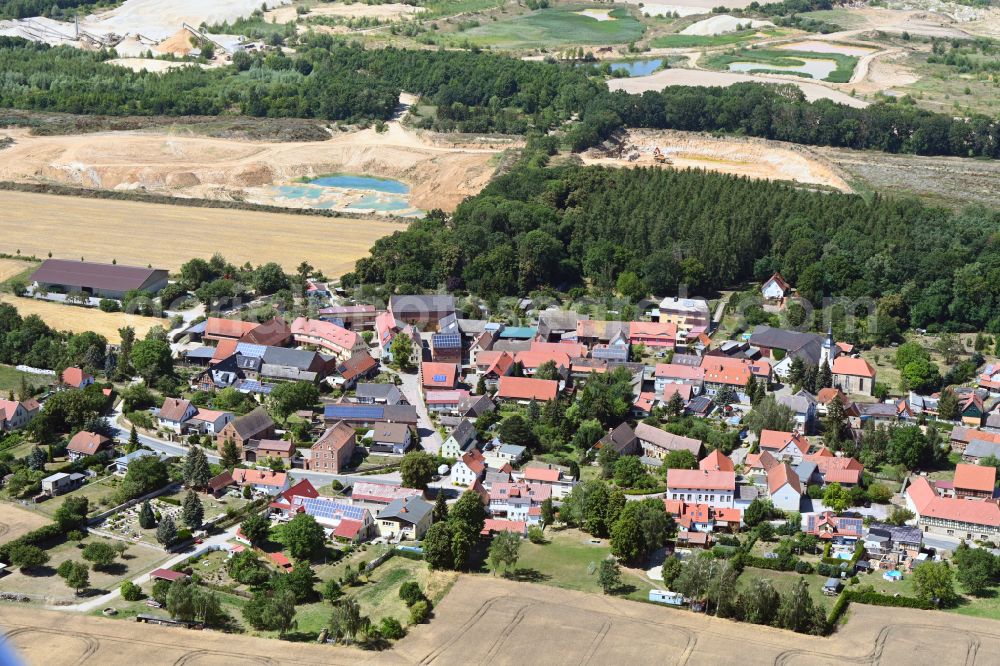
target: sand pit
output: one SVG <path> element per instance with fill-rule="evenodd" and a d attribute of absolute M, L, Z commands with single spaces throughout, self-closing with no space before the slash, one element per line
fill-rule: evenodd
<path fill-rule="evenodd" d="M 118 329 L 127 325 L 135 328 L 137 336 L 141 338 L 151 327 L 159 325 L 169 329 L 169 320 L 121 313 L 107 313 L 95 308 L 86 308 L 54 302 L 25 298 L 20 298 L 7 294 L 0 294 L 0 302 L 11 304 L 17 308 L 22 317 L 33 314 L 37 315 L 50 326 L 58 330 L 80 333 L 88 331 L 93 331 L 105 336 L 110 344 L 117 344 L 120 340 Z M 57 256 L 68 258 L 73 255 L 62 254 Z M 93 258 L 84 254 L 89 259 Z"/>
<path fill-rule="evenodd" d="M 333 16 L 347 18 L 356 18 L 367 17 L 390 21 L 403 19 L 424 12 L 427 8 L 398 3 L 374 4 L 366 4 L 361 2 L 350 4 L 335 2 L 334 3 L 312 6 L 304 18 L 319 16 Z M 297 14 L 296 7 L 292 6 L 283 6 L 271 10 L 265 13 L 265 21 L 269 22 L 284 23 L 293 22 L 303 17 Z"/>
<path fill-rule="evenodd" d="M 750 28 L 754 29 L 774 26 L 773 22 L 760 20 L 742 19 L 725 14 L 721 14 L 695 23 L 683 29 L 680 34 L 684 35 L 711 36 L 735 32 Z"/>
<path fill-rule="evenodd" d="M 164 72 L 180 68 L 197 65 L 196 63 L 184 62 L 177 62 L 145 58 L 119 58 L 106 61 L 109 64 L 127 68 L 137 72 L 144 70 L 151 72 Z"/>
<path fill-rule="evenodd" d="M 334 173 L 367 175 L 398 179 L 411 187 L 410 202 L 419 209 L 453 209 L 465 197 L 480 192 L 494 172 L 492 157 L 502 149 L 486 147 L 475 148 L 442 146 L 393 122 L 382 134 L 372 130 L 338 133 L 329 141 L 272 143 L 141 132 L 115 132 L 68 136 L 33 136 L 24 131 L 10 130 L 17 143 L 0 152 L 0 180 L 59 183 L 90 188 L 147 191 L 179 196 L 227 200 L 242 199 L 268 204 L 289 205 L 269 193 L 271 185 Z"/>
<path fill-rule="evenodd" d="M 213 0 L 209 3 L 202 0 L 126 0 L 122 5 L 109 11 L 87 17 L 81 21 L 81 28 L 99 31 L 110 31 L 121 35 L 130 34 L 140 34 L 147 38 L 162 40 L 176 34 L 184 22 L 195 27 L 204 23 L 208 25 L 234 20 L 249 15 L 262 4 L 257 0 Z M 265 3 L 270 7 L 286 4 L 288 0 L 269 0 Z"/>
<path fill-rule="evenodd" d="M 830 99 L 835 102 L 858 108 L 868 107 L 868 102 L 854 98 L 843 92 L 819 84 L 797 80 L 793 77 L 785 78 L 774 76 L 756 75 L 672 68 L 660 71 L 648 76 L 610 80 L 608 84 L 611 90 L 624 90 L 630 93 L 639 93 L 651 90 L 661 90 L 665 87 L 673 85 L 700 86 L 721 86 L 725 87 L 741 82 L 748 82 L 790 84 L 797 86 L 802 90 L 807 100 L 812 101 L 823 98 Z"/>
<path fill-rule="evenodd" d="M 625 141 L 629 146 L 622 151 L 623 157 L 610 157 L 593 148 L 582 155 L 584 163 L 619 167 L 657 166 L 652 153 L 658 147 L 672 163 L 664 167 L 682 169 L 699 169 L 759 179 L 793 181 L 801 183 L 831 187 L 849 193 L 850 187 L 827 162 L 791 144 L 748 138 L 718 138 L 705 134 L 671 131 L 630 130 Z M 627 159 L 630 154 L 639 156 L 634 160 Z"/>
<path fill-rule="evenodd" d="M 143 266 L 149 264 L 173 270 L 192 257 L 209 257 L 218 250 L 237 265 L 249 261 L 257 265 L 274 260 L 291 272 L 304 259 L 332 277 L 353 269 L 355 260 L 366 255 L 375 240 L 403 228 L 401 223 L 376 219 L 340 218 L 233 210 L 95 199 L 6 191 L 0 191 L 0 210 L 9 211 L 0 217 L 0 233 L 27 254 L 45 257 L 50 250 L 56 258 L 85 258 L 92 261 L 109 262 L 115 258 L 119 263 Z M 62 312 L 69 312 L 91 327 L 91 320 L 103 313 L 54 304 Z M 18 308 L 22 302 L 39 307 L 50 304 L 17 298 Z M 14 248 L 0 243 L 0 251 L 12 252 Z M 23 230 L 30 227 L 33 233 L 25 234 Z"/>
<path fill-rule="evenodd" d="M 22 508 L 14 504 L 2 503 L 0 507 L 0 543 L 6 543 L 51 522 L 49 517 L 40 512 Z"/>

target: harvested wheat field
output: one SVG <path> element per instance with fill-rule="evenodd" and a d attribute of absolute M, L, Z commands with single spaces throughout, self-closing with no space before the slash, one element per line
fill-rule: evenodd
<path fill-rule="evenodd" d="M 112 344 L 117 344 L 120 340 L 118 329 L 127 325 L 135 329 L 137 337 L 142 338 L 148 330 L 157 325 L 169 328 L 169 320 L 122 313 L 107 313 L 95 308 L 87 308 L 55 302 L 15 297 L 9 294 L 0 294 L 0 302 L 14 305 L 21 316 L 38 315 L 43 321 L 54 329 L 78 333 L 93 331 L 102 335 Z"/>
<path fill-rule="evenodd" d="M 0 153 L 0 180 L 39 183 L 54 183 L 96 189 L 145 191 L 181 197 L 247 201 L 286 206 L 296 204 L 283 200 L 275 185 L 336 173 L 342 173 L 398 179 L 410 187 L 409 200 L 416 208 L 453 210 L 465 197 L 476 194 L 488 183 L 495 170 L 494 156 L 504 148 L 486 145 L 476 148 L 440 144 L 420 133 L 410 131 L 395 123 L 388 123 L 386 132 L 378 133 L 374 129 L 337 133 L 328 141 L 267 142 L 154 132 L 128 131 L 56 136 L 34 136 L 25 130 L 4 131 L 15 143 Z"/>
<path fill-rule="evenodd" d="M 42 513 L 21 508 L 13 504 L 4 503 L 0 505 L 0 543 L 8 542 L 51 522 L 50 518 Z"/>
<path fill-rule="evenodd" d="M 0 259 L 0 282 L 7 280 L 27 270 L 37 267 L 38 263 L 12 259 Z M 11 249 L 10 253 L 15 252 Z"/>
<path fill-rule="evenodd" d="M 599 148 L 588 150 L 582 157 L 584 163 L 620 167 L 660 165 L 654 160 L 654 150 L 659 149 L 670 162 L 662 164 L 666 168 L 688 169 L 693 168 L 759 179 L 793 181 L 805 184 L 826 186 L 845 192 L 851 192 L 849 185 L 827 161 L 808 150 L 791 144 L 752 138 L 722 138 L 700 133 L 665 130 L 631 130 L 626 133 L 621 150 L 611 154 Z"/>
<path fill-rule="evenodd" d="M 330 276 L 337 276 L 353 268 L 355 260 L 366 255 L 375 240 L 404 228 L 402 224 L 387 220 L 340 218 L 109 200 L 7 191 L 0 191 L 0 209 L 9 213 L 0 217 L 0 232 L 15 240 L 22 253 L 45 256 L 50 250 L 56 258 L 85 258 L 89 261 L 110 262 L 115 258 L 119 263 L 144 266 L 150 264 L 174 271 L 192 257 L 208 257 L 219 251 L 236 264 L 274 261 L 291 271 L 304 259 Z M 0 246 L 0 251 L 12 252 L 15 248 Z M 32 234 L 23 234 L 24 228 L 32 228 Z"/>
<path fill-rule="evenodd" d="M 947 666 L 994 664 L 1000 647 L 1000 627 L 989 621 L 942 613 L 852 605 L 847 624 L 831 637 L 823 638 L 709 617 L 677 609 L 530 584 L 516 583 L 494 578 L 463 576 L 436 609 L 430 625 L 413 631 L 392 650 L 401 661 L 413 664 L 611 664 L 680 664 L 714 666 L 721 664 L 806 666 L 848 663 L 888 664 L 917 663 Z"/>

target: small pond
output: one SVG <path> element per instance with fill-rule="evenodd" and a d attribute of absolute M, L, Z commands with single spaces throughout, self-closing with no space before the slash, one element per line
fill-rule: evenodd
<path fill-rule="evenodd" d="M 656 59 L 625 61 L 611 62 L 610 67 L 613 72 L 618 71 L 627 71 L 629 76 L 633 77 L 650 75 L 661 68 L 664 62 L 661 57 Z"/>
<path fill-rule="evenodd" d="M 806 74 L 817 80 L 824 80 L 837 69 L 837 63 L 831 60 L 805 59 L 802 65 L 779 65 L 763 62 L 734 62 L 729 64 L 729 71 L 738 72 L 768 71 L 773 72 L 790 72 Z"/>

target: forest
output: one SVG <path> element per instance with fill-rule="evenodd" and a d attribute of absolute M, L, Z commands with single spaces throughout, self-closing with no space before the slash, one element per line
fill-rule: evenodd
<path fill-rule="evenodd" d="M 401 292 L 433 288 L 464 289 L 486 298 L 525 294 L 545 287 L 566 290 L 585 283 L 604 291 L 616 289 L 633 297 L 674 295 L 681 283 L 696 295 L 751 279 L 763 279 L 777 269 L 809 300 L 818 304 L 825 295 L 877 299 L 880 328 L 888 335 L 911 326 L 1000 331 L 1000 249 L 995 241 L 1000 212 L 976 208 L 959 213 L 924 206 L 919 201 L 812 192 L 784 184 L 699 172 L 569 166 L 539 167 L 526 160 L 459 206 L 449 221 L 440 213 L 412 223 L 409 229 L 381 239 L 344 279 L 347 283 L 387 284 Z"/>
<path fill-rule="evenodd" d="M 400 91 L 419 94 L 435 113 L 417 120 L 420 127 L 442 131 L 519 134 L 568 126 L 566 141 L 576 151 L 596 145 L 622 127 L 717 131 L 800 143 L 929 155 L 1000 157 L 1000 123 L 983 115 L 964 119 L 920 110 L 904 101 L 880 102 L 861 110 L 824 100 L 808 103 L 796 86 L 743 83 L 726 88 L 670 87 L 637 95 L 608 91 L 596 68 L 520 60 L 488 53 L 366 48 L 325 35 L 311 34 L 299 38 L 295 57 L 276 52 L 265 55 L 235 54 L 233 66 L 209 70 L 189 66 L 162 74 L 134 71 L 105 64 L 114 51 L 87 52 L 67 47 L 52 47 L 0 36 L 0 107 L 86 114 L 125 115 L 215 115 L 236 113 L 260 117 L 292 117 L 354 122 L 389 119 L 396 109 Z M 582 121 L 564 125 L 577 113 Z"/>
<path fill-rule="evenodd" d="M 981 115 L 964 118 L 922 110 L 903 101 L 879 102 L 861 110 L 824 99 L 808 102 L 801 91 L 793 85 L 763 85 L 752 83 L 740 83 L 726 88 L 674 86 L 637 95 L 620 92 L 604 94 L 589 101 L 580 123 L 570 131 L 571 144 L 576 151 L 594 145 L 622 126 L 693 131 L 720 131 L 804 144 L 878 150 L 886 152 L 1000 158 L 1000 121 Z"/>
<path fill-rule="evenodd" d="M 79 14 L 81 16 L 91 13 L 98 8 L 109 8 L 119 3 L 115 0 L 0 0 L 0 19 L 16 19 L 39 16 L 44 16 L 58 20 L 68 19 Z"/>

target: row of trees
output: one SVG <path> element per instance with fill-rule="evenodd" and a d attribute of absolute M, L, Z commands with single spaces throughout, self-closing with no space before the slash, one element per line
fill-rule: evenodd
<path fill-rule="evenodd" d="M 584 283 L 611 290 L 622 275 L 635 275 L 642 287 L 638 295 L 675 293 L 681 283 L 694 292 L 703 292 L 780 270 L 816 308 L 829 293 L 861 300 L 856 306 L 834 303 L 834 332 L 840 340 L 895 340 L 905 328 L 935 326 L 1000 331 L 1000 281 L 989 278 L 1000 269 L 1000 252 L 988 240 L 999 219 L 997 212 L 980 209 L 956 213 L 927 207 L 913 200 L 875 199 L 869 202 L 855 195 L 806 192 L 783 184 L 694 172 L 567 166 L 543 169 L 526 161 L 459 206 L 450 220 L 432 213 L 403 232 L 379 239 L 344 282 L 388 284 L 402 291 L 438 288 L 467 289 L 486 298 L 522 294 L 545 287 L 568 288 Z M 856 309 L 862 316 L 859 326 L 846 325 Z M 869 304 L 876 305 L 874 320 L 864 319 Z"/>

